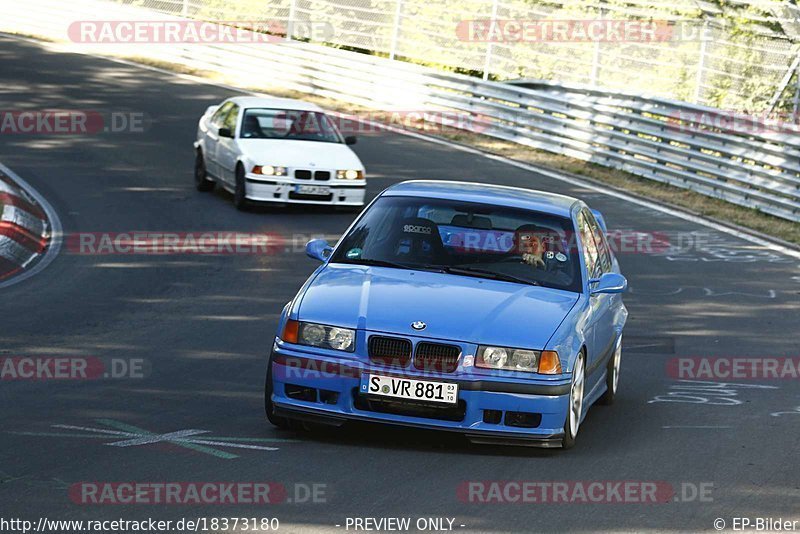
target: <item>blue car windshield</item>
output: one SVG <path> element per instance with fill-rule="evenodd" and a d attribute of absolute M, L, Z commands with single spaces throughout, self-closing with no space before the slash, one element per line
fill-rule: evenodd
<path fill-rule="evenodd" d="M 331 262 L 438 271 L 458 275 L 494 279 L 580 292 L 582 287 L 579 258 L 574 241 L 574 229 L 570 218 L 528 210 L 453 200 L 387 196 L 377 200 L 352 229 L 337 248 Z"/>

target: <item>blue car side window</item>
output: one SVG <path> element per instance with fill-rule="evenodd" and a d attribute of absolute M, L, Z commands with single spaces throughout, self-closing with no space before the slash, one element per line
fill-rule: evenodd
<path fill-rule="evenodd" d="M 591 233 L 597 250 L 600 270 L 600 274 L 611 272 L 612 264 L 608 244 L 602 229 L 591 211 L 584 209 L 582 211 Z"/>
<path fill-rule="evenodd" d="M 577 218 L 581 243 L 582 252 L 586 266 L 587 273 L 590 278 L 596 278 L 600 276 L 601 272 L 598 249 L 595 240 L 584 211 L 580 211 Z"/>

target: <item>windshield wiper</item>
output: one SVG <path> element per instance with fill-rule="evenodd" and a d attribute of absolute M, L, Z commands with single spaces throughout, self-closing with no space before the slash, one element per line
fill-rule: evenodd
<path fill-rule="evenodd" d="M 361 258 L 363 259 L 343 260 L 339 260 L 338 263 L 373 266 L 394 268 L 408 270 L 414 270 L 434 272 L 445 272 L 444 266 L 428 265 L 406 264 L 384 260 Z"/>
<path fill-rule="evenodd" d="M 539 282 L 532 280 L 507 274 L 485 269 L 481 269 L 469 267 L 447 267 L 443 269 L 445 273 L 470 276 L 478 276 L 503 281 L 514 282 L 527 285 L 538 286 L 542 286 Z"/>
<path fill-rule="evenodd" d="M 341 141 L 336 140 L 324 139 L 305 138 L 299 137 L 280 137 L 275 139 L 306 141 L 319 142 L 330 143 L 341 144 Z"/>
<path fill-rule="evenodd" d="M 412 269 L 415 267 L 408 265 L 384 260 L 372 259 L 365 259 L 349 260 L 341 260 L 337 263 L 361 265 L 383 267 L 395 268 L 400 269 Z"/>

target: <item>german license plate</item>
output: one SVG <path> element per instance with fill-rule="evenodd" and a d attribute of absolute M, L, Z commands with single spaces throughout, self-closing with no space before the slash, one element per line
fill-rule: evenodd
<path fill-rule="evenodd" d="M 366 375 L 361 381 L 361 392 L 365 394 L 445 404 L 456 404 L 458 400 L 458 384 L 374 375 Z"/>
<path fill-rule="evenodd" d="M 319 196 L 325 196 L 329 195 L 331 191 L 329 187 L 309 185 L 295 185 L 295 192 L 299 194 Z"/>

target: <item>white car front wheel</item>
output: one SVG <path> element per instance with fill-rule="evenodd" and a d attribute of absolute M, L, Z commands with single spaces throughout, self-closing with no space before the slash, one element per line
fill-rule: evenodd
<path fill-rule="evenodd" d="M 236 166 L 235 179 L 234 200 L 233 198 L 234 206 L 239 210 L 245 210 L 248 206 L 248 202 L 246 196 L 246 188 L 245 171 L 241 164 Z"/>
<path fill-rule="evenodd" d="M 195 183 L 197 191 L 206 192 L 213 190 L 215 184 L 214 181 L 209 179 L 206 168 L 202 150 L 197 149 L 194 168 Z"/>

